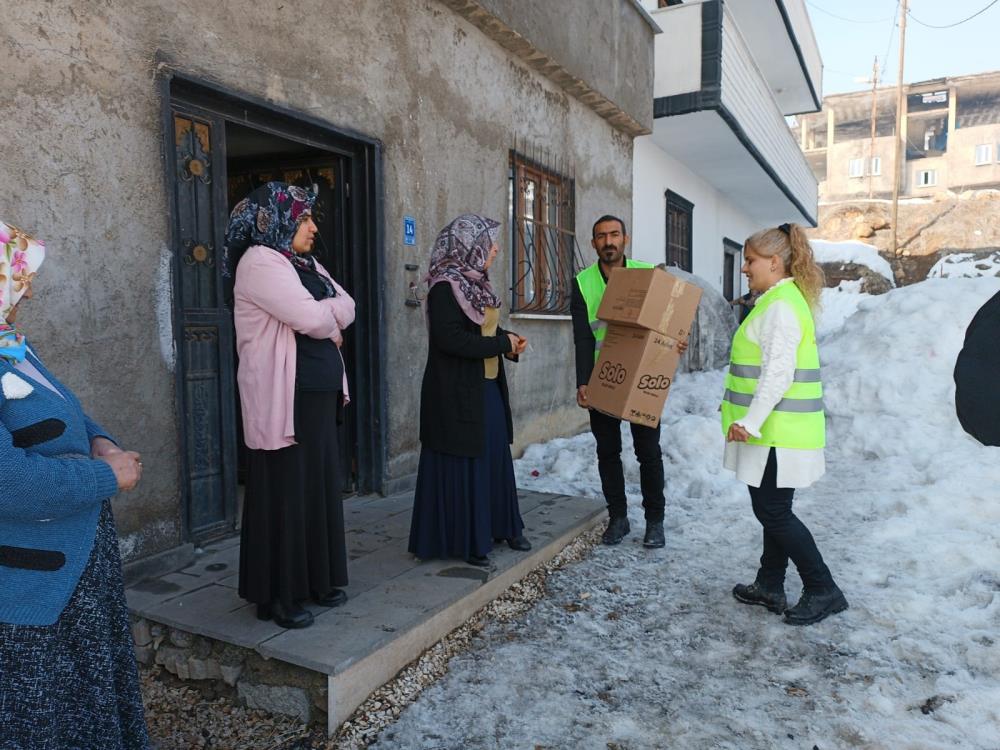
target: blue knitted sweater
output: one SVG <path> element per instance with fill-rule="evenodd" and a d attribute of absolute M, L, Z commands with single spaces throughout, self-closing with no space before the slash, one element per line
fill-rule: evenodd
<path fill-rule="evenodd" d="M 0 622 L 36 626 L 52 625 L 56 621 L 70 599 L 90 556 L 103 500 L 117 493 L 117 482 L 113 471 L 105 462 L 90 459 L 90 440 L 107 434 L 85 415 L 77 398 L 45 369 L 39 359 L 29 352 L 29 359 L 60 393 L 15 370 L 6 360 L 0 359 Z"/>

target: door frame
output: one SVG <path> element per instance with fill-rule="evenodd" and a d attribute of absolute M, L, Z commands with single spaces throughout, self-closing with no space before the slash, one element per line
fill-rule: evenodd
<path fill-rule="evenodd" d="M 387 449 L 387 361 L 385 301 L 381 291 L 385 277 L 383 145 L 377 140 L 350 129 L 338 127 L 317 118 L 184 73 L 161 63 L 158 73 L 161 104 L 161 150 L 165 193 L 168 203 L 168 232 L 171 254 L 171 317 L 175 355 L 174 387 L 178 435 L 179 481 L 183 535 L 189 538 L 187 436 L 184 429 L 184 367 L 181 310 L 177 297 L 181 260 L 176 233 L 178 206 L 174 187 L 176 178 L 173 144 L 173 106 L 179 102 L 214 114 L 226 120 L 351 158 L 352 259 L 357 288 L 351 291 L 360 308 L 369 312 L 355 321 L 356 371 L 366 376 L 367 387 L 359 387 L 358 378 L 353 379 L 352 408 L 357 409 L 358 437 L 358 491 L 384 493 L 386 483 Z M 224 226 L 228 217 L 217 216 Z M 218 158 L 225 162 L 224 149 Z"/>

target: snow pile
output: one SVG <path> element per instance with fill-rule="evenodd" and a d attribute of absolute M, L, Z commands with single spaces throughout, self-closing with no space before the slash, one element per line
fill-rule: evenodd
<path fill-rule="evenodd" d="M 752 515 L 746 489 L 721 467 L 723 445 L 717 410 L 723 382 L 722 370 L 679 376 L 665 409 L 662 434 L 667 482 L 667 549 L 643 550 L 638 467 L 625 429 L 623 453 L 633 532 L 618 548 L 598 547 L 589 559 L 549 577 L 550 594 L 519 624 L 488 627 L 475 649 L 455 659 L 448 677 L 424 693 L 381 738 L 380 747 L 768 748 L 851 747 L 906 749 L 997 748 L 1000 720 L 1000 454 L 966 437 L 954 416 L 952 370 L 967 324 L 979 306 L 1000 289 L 999 279 L 932 280 L 860 300 L 841 330 L 828 333 L 821 344 L 829 423 L 828 473 L 819 483 L 796 494 L 796 512 L 808 523 L 852 608 L 813 627 L 794 629 L 763 609 L 737 604 L 729 594 L 733 583 L 752 580 L 760 552 L 760 529 Z M 601 495 L 590 433 L 531 447 L 515 465 L 520 487 L 570 494 Z M 785 588 L 792 602 L 800 582 L 792 567 Z"/>
<path fill-rule="evenodd" d="M 888 261 L 879 254 L 877 248 L 871 245 L 857 241 L 845 241 L 837 242 L 814 239 L 810 241 L 817 263 L 852 263 L 865 266 L 888 280 L 892 286 L 895 286 L 894 274 Z"/>
<path fill-rule="evenodd" d="M 863 282 L 860 278 L 856 280 L 844 280 L 835 288 L 825 288 L 821 291 L 820 308 L 816 315 L 816 330 L 818 338 L 822 340 L 826 336 L 841 329 L 846 320 L 856 312 L 862 301 L 872 296 L 861 291 Z"/>
<path fill-rule="evenodd" d="M 957 253 L 943 256 L 928 272 L 928 278 L 972 278 L 984 276 L 1000 276 L 1000 250 L 991 254 L 985 255 L 974 253 Z"/>

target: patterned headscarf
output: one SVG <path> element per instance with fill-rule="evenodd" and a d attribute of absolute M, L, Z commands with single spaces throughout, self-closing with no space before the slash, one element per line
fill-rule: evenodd
<path fill-rule="evenodd" d="M 438 283 L 446 282 L 451 286 L 455 297 L 464 313 L 476 324 L 483 325 L 486 307 L 499 307 L 501 303 L 491 285 L 485 265 L 492 246 L 498 242 L 500 224 L 495 220 L 474 214 L 462 214 L 440 231 L 431 254 L 428 274 L 424 279 L 429 289 Z"/>
<path fill-rule="evenodd" d="M 290 246 L 298 227 L 299 219 L 304 213 L 311 212 L 318 196 L 304 188 L 280 182 L 269 182 L 256 189 L 238 203 L 231 213 L 225 239 L 225 257 L 223 271 L 226 276 L 231 275 L 244 251 L 252 246 L 261 245 L 271 248 L 283 255 L 295 266 L 314 273 L 322 278 L 333 296 L 333 288 L 322 275 L 317 272 L 313 258 L 295 253 Z"/>
<path fill-rule="evenodd" d="M 0 222 L 0 357 L 14 363 L 24 361 L 26 354 L 26 346 L 23 335 L 18 332 L 15 326 L 6 322 L 7 317 L 21 299 L 37 272 L 45 257 L 44 243 L 31 237 L 14 226 Z"/>

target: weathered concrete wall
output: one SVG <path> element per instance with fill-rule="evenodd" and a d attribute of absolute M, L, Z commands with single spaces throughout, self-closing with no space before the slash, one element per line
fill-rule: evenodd
<path fill-rule="evenodd" d="M 625 126 L 637 133 L 650 131 L 652 127 L 653 36 L 657 26 L 634 0 L 550 0 L 528 3 L 518 0 L 443 0 L 457 11 L 475 18 L 475 6 L 484 10 L 549 58 L 544 62 L 535 54 L 527 55 L 533 66 L 546 73 L 556 65 L 565 71 L 552 71 L 553 77 L 571 88 L 585 84 L 595 91 L 592 96 L 603 96 L 612 101 L 631 121 Z M 502 35 L 497 37 L 516 51 L 518 45 Z M 490 22 L 484 24 L 489 33 Z"/>
<path fill-rule="evenodd" d="M 108 1 L 38 3 L 1 0 L 0 54 L 5 59 L 0 83 L 5 115 L 0 120 L 0 209 L 4 218 L 44 237 L 51 252 L 22 321 L 51 366 L 126 445 L 146 454 L 143 489 L 115 501 L 126 558 L 150 555 L 180 543 L 178 437 L 175 411 L 168 207 L 161 160 L 161 105 L 155 59 L 164 59 L 180 71 L 374 137 L 384 144 L 386 275 L 383 287 L 387 320 L 390 478 L 415 470 L 420 381 L 426 349 L 422 310 L 403 306 L 411 278 L 403 264 L 425 262 L 436 231 L 458 213 L 476 211 L 501 219 L 508 231 L 508 154 L 515 141 L 526 142 L 575 167 L 578 226 L 585 236 L 594 217 L 605 212 L 631 215 L 632 139 L 437 1 L 323 0 L 249 6 L 236 0 Z M 513 370 L 515 419 L 522 436 L 536 439 L 569 432 L 584 424 L 573 405 L 571 337 L 567 321 L 517 321 L 511 326 L 532 338 L 532 351 Z M 612 26 L 574 21 L 576 6 L 565 8 L 566 49 L 594 50 L 607 44 L 606 33 L 646 35 L 645 21 L 633 16 L 640 33 L 621 20 Z M 405 248 L 401 239 L 403 215 L 417 218 L 417 248 Z M 510 260 L 502 257 L 493 278 L 498 289 L 510 288 Z M 617 77 L 648 60 L 618 60 Z"/>

